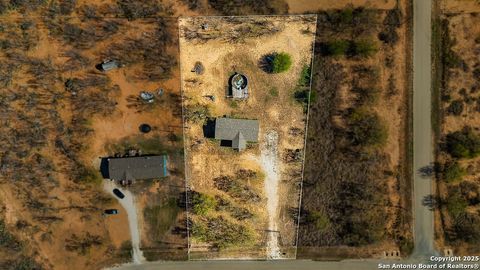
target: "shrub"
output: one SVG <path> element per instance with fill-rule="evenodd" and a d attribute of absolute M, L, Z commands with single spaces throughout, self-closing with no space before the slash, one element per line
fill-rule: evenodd
<path fill-rule="evenodd" d="M 447 209 L 449 213 L 452 218 L 456 218 L 460 216 L 461 214 L 465 213 L 465 210 L 468 205 L 468 203 L 464 197 L 460 194 L 460 193 L 456 192 L 454 193 L 449 195 L 446 202 Z"/>
<path fill-rule="evenodd" d="M 369 88 L 355 87 L 352 91 L 358 94 L 358 101 L 360 104 L 364 104 L 373 105 L 377 103 L 380 96 L 380 89 L 378 88 L 372 87 L 374 88 Z"/>
<path fill-rule="evenodd" d="M 272 0 L 208 0 L 208 4 L 214 9 L 223 15 L 237 15 L 254 14 L 258 15 L 279 14 L 284 14 L 288 13 L 288 5 L 280 1 Z"/>
<path fill-rule="evenodd" d="M 477 244 L 480 240 L 480 216 L 466 213 L 463 213 L 455 219 L 454 224 L 454 230 L 456 234 L 457 238 L 458 238 L 472 244 Z"/>
<path fill-rule="evenodd" d="M 359 40 L 351 43 L 350 50 L 350 55 L 353 56 L 359 56 L 363 58 L 366 58 L 371 56 L 378 51 L 376 44 L 373 41 L 369 40 Z"/>
<path fill-rule="evenodd" d="M 335 40 L 321 45 L 322 54 L 330 56 L 338 57 L 341 56 L 346 55 L 350 46 L 350 42 L 346 40 Z"/>
<path fill-rule="evenodd" d="M 243 183 L 240 179 L 235 179 L 229 176 L 222 176 L 212 179 L 214 180 L 214 184 L 216 188 L 229 194 L 233 198 L 237 199 L 242 202 L 260 202 L 261 200 L 260 196 L 251 188 Z"/>
<path fill-rule="evenodd" d="M 463 101 L 461 100 L 455 100 L 453 101 L 452 101 L 447 110 L 448 110 L 448 112 L 454 115 L 458 116 L 462 114 L 464 107 Z"/>
<path fill-rule="evenodd" d="M 350 126 L 350 134 L 352 141 L 354 145 L 367 146 L 379 146 L 383 145 L 388 137 L 388 132 L 386 127 L 379 117 L 376 113 L 372 113 L 361 109 L 357 109 L 351 113 L 348 119 L 348 122 Z"/>
<path fill-rule="evenodd" d="M 311 67 L 308 65 L 304 65 L 300 74 L 299 82 L 298 83 L 300 86 L 307 87 L 311 84 L 310 83 L 311 77 L 310 79 L 311 73 Z"/>
<path fill-rule="evenodd" d="M 347 7 L 339 12 L 338 16 L 340 23 L 345 24 L 350 24 L 353 22 L 354 16 L 354 9 L 350 6 Z"/>
<path fill-rule="evenodd" d="M 163 10 L 163 6 L 158 1 L 154 0 L 143 1 L 121 0 L 117 0 L 117 5 L 123 14 L 128 20 L 132 20 L 136 19 L 141 18 L 151 17 L 155 15 L 159 12 Z"/>
<path fill-rule="evenodd" d="M 292 60 L 290 55 L 286 53 L 280 52 L 282 53 L 275 54 L 273 58 L 272 65 L 272 72 L 275 73 L 279 73 L 287 71 L 291 67 L 292 63 Z"/>
<path fill-rule="evenodd" d="M 187 121 L 194 123 L 202 123 L 206 121 L 206 119 L 210 117 L 210 110 L 208 106 L 199 104 L 197 105 L 192 105 L 185 107 L 184 112 L 186 122 Z"/>
<path fill-rule="evenodd" d="M 394 45 L 394 44 L 398 41 L 399 37 L 396 30 L 401 24 L 402 17 L 403 17 L 400 9 L 396 8 L 388 11 L 387 15 L 384 20 L 383 22 L 385 26 L 385 28 L 379 33 L 378 38 L 386 44 Z"/>
<path fill-rule="evenodd" d="M 233 100 L 229 103 L 229 106 L 232 108 L 238 108 L 238 104 L 237 101 Z"/>
<path fill-rule="evenodd" d="M 395 29 L 389 28 L 386 29 L 378 34 L 378 36 L 379 40 L 380 40 L 386 44 L 390 44 L 393 45 L 398 41 L 399 37 Z"/>
<path fill-rule="evenodd" d="M 192 194 L 192 212 L 198 215 L 205 215 L 212 210 L 215 209 L 217 203 L 215 199 L 215 198 L 205 194 L 195 192 L 195 193 Z"/>
<path fill-rule="evenodd" d="M 10 249 L 18 251 L 21 249 L 21 244 L 16 238 L 16 237 L 11 234 L 7 229 L 4 220 L 0 219 L 0 247 L 4 247 Z"/>
<path fill-rule="evenodd" d="M 446 140 L 446 149 L 448 153 L 454 157 L 459 158 L 472 158 L 477 157 L 480 153 L 480 138 L 476 133 L 475 135 L 471 129 L 464 129 L 464 130 L 451 133 L 447 135 Z"/>
<path fill-rule="evenodd" d="M 311 211 L 313 212 L 309 212 L 307 216 L 307 222 L 311 222 L 314 223 L 316 229 L 320 231 L 324 231 L 331 225 L 328 216 L 322 211 Z"/>
<path fill-rule="evenodd" d="M 466 170 L 459 165 L 458 162 L 452 162 L 445 164 L 445 166 L 443 172 L 444 180 L 449 183 L 454 182 L 461 179 L 462 177 L 466 175 Z"/>
<path fill-rule="evenodd" d="M 305 106 L 305 107 L 309 104 L 307 103 L 312 103 L 315 101 L 316 97 L 316 92 L 314 91 L 309 91 L 309 89 L 302 89 L 294 92 L 294 99 L 299 103 Z"/>
<path fill-rule="evenodd" d="M 442 64 L 446 69 L 458 67 L 462 62 L 462 60 L 452 49 L 455 43 L 455 40 L 451 38 L 449 31 L 449 23 L 447 19 L 443 19 L 440 23 L 441 31 L 442 29 L 441 36 L 442 34 L 441 41 L 441 52 L 440 50 Z"/>
<path fill-rule="evenodd" d="M 279 93 L 277 88 L 276 87 L 272 87 L 269 91 L 269 94 L 273 97 L 278 97 Z"/>
<path fill-rule="evenodd" d="M 189 9 L 194 10 L 198 8 L 200 6 L 201 6 L 200 0 L 181 0 L 183 3 L 187 5 Z"/>
<path fill-rule="evenodd" d="M 326 56 L 332 56 L 337 57 L 346 55 L 350 57 L 354 57 L 358 56 L 364 58 L 369 57 L 376 53 L 378 49 L 374 41 L 368 40 L 335 40 L 326 43 L 322 43 L 320 46 L 321 53 Z"/>
<path fill-rule="evenodd" d="M 6 269 L 17 270 L 39 270 L 43 269 L 40 265 L 36 263 L 36 262 L 33 258 L 25 257 L 23 255 L 11 262 L 10 267 Z"/>
<path fill-rule="evenodd" d="M 225 219 L 224 217 L 220 216 L 221 217 L 209 218 L 204 222 L 194 222 L 192 226 L 192 236 L 202 241 L 212 243 L 216 247 L 220 248 L 224 248 L 233 246 L 248 245 L 252 243 L 253 237 L 253 232 L 248 228 L 246 226 L 235 224 Z"/>

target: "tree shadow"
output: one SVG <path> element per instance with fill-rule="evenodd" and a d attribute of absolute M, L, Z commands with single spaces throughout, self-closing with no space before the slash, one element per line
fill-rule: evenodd
<path fill-rule="evenodd" d="M 261 57 L 258 64 L 259 68 L 263 70 L 264 72 L 269 73 L 273 73 L 273 62 L 275 58 L 276 54 L 277 53 L 270 53 Z"/>
<path fill-rule="evenodd" d="M 419 168 L 418 171 L 419 175 L 423 178 L 427 178 L 433 176 L 435 172 L 435 167 L 433 163 L 426 166 Z"/>
<path fill-rule="evenodd" d="M 438 208 L 438 204 L 439 205 L 437 197 L 433 195 L 426 195 L 422 200 L 422 205 L 427 206 L 431 212 Z"/>

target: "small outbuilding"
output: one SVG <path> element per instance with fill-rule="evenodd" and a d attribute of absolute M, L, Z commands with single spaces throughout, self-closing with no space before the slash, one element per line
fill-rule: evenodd
<path fill-rule="evenodd" d="M 230 79 L 230 89 L 228 97 L 238 99 L 247 99 L 249 95 L 248 82 L 248 78 L 244 75 L 239 73 L 235 73 Z"/>
<path fill-rule="evenodd" d="M 118 61 L 114 60 L 104 60 L 100 65 L 100 69 L 103 71 L 109 71 L 121 67 L 120 63 Z"/>
<path fill-rule="evenodd" d="M 198 75 L 202 75 L 204 73 L 205 69 L 205 68 L 201 62 L 197 61 L 194 65 L 193 70 L 192 68 L 192 72 L 194 72 Z"/>
<path fill-rule="evenodd" d="M 220 140 L 227 141 L 231 141 L 231 147 L 239 151 L 245 150 L 247 142 L 258 142 L 259 124 L 258 120 L 239 119 L 227 118 L 217 118 L 215 121 L 215 139 Z"/>
<path fill-rule="evenodd" d="M 108 173 L 108 178 L 113 180 L 120 181 L 133 181 L 138 180 L 162 178 L 168 175 L 167 168 L 167 155 L 159 155 L 157 156 L 146 156 L 132 157 L 110 158 L 107 159 Z"/>

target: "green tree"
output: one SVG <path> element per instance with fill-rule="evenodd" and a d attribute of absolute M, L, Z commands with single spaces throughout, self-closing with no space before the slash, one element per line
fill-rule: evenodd
<path fill-rule="evenodd" d="M 328 229 L 331 224 L 329 219 L 327 215 L 322 211 L 311 211 L 310 213 L 309 211 L 307 218 L 307 222 L 313 222 L 311 223 L 315 224 L 315 228 L 321 232 L 322 232 Z"/>
<path fill-rule="evenodd" d="M 458 116 L 462 114 L 464 108 L 464 104 L 462 100 L 456 100 L 452 101 L 447 110 L 450 113 L 456 116 Z"/>
<path fill-rule="evenodd" d="M 310 83 L 311 77 L 310 79 L 311 73 L 311 69 L 310 65 L 304 65 L 304 67 L 303 67 L 300 75 L 299 82 L 298 84 L 301 86 L 306 87 L 310 85 Z"/>
<path fill-rule="evenodd" d="M 369 57 L 376 53 L 378 49 L 376 45 L 373 41 L 369 40 L 358 40 L 351 43 L 350 50 L 352 56 L 359 56 L 365 58 Z"/>
<path fill-rule="evenodd" d="M 275 73 L 279 73 L 287 71 L 291 67 L 292 63 L 292 60 L 290 55 L 286 53 L 282 52 L 274 55 L 272 63 L 272 72 Z"/>
<path fill-rule="evenodd" d="M 215 199 L 215 198 L 205 194 L 195 192 L 192 196 L 192 212 L 198 215 L 205 215 L 216 207 L 217 203 Z"/>
<path fill-rule="evenodd" d="M 445 163 L 444 171 L 443 169 L 444 180 L 449 183 L 454 182 L 461 179 L 462 177 L 466 175 L 466 170 L 459 165 L 458 162 L 450 162 L 446 164 Z"/>
<path fill-rule="evenodd" d="M 350 135 L 352 140 L 355 145 L 366 146 L 382 146 L 386 141 L 388 137 L 388 133 L 387 128 L 383 122 L 377 114 L 361 109 L 357 109 L 350 114 L 348 120 L 350 127 Z"/>
<path fill-rule="evenodd" d="M 453 194 L 449 194 L 449 195 L 446 202 L 447 209 L 449 213 L 452 218 L 456 218 L 462 214 L 465 213 L 465 210 L 468 205 L 468 203 L 466 199 L 458 192 L 454 192 Z"/>
<path fill-rule="evenodd" d="M 454 157 L 459 158 L 472 158 L 477 157 L 480 153 L 480 137 L 476 134 L 470 129 L 463 129 L 465 130 L 453 132 L 447 135 L 446 140 L 446 149 L 448 153 Z"/>
<path fill-rule="evenodd" d="M 333 40 L 335 41 L 328 42 L 325 47 L 326 53 L 328 55 L 330 55 L 336 57 L 342 56 L 346 55 L 348 51 L 350 46 L 350 42 L 346 40 Z"/>

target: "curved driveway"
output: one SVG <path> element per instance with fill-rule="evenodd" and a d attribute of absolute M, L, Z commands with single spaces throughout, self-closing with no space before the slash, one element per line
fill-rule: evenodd
<path fill-rule="evenodd" d="M 129 226 L 131 238 L 133 263 L 140 264 L 145 261 L 143 254 L 140 248 L 140 232 L 139 225 L 135 203 L 134 195 L 130 191 L 123 189 L 115 184 L 114 181 L 104 180 L 104 190 L 116 198 L 122 206 L 126 212 L 128 217 Z M 119 199 L 113 192 L 114 188 L 118 188 L 126 196 L 122 199 Z"/>

